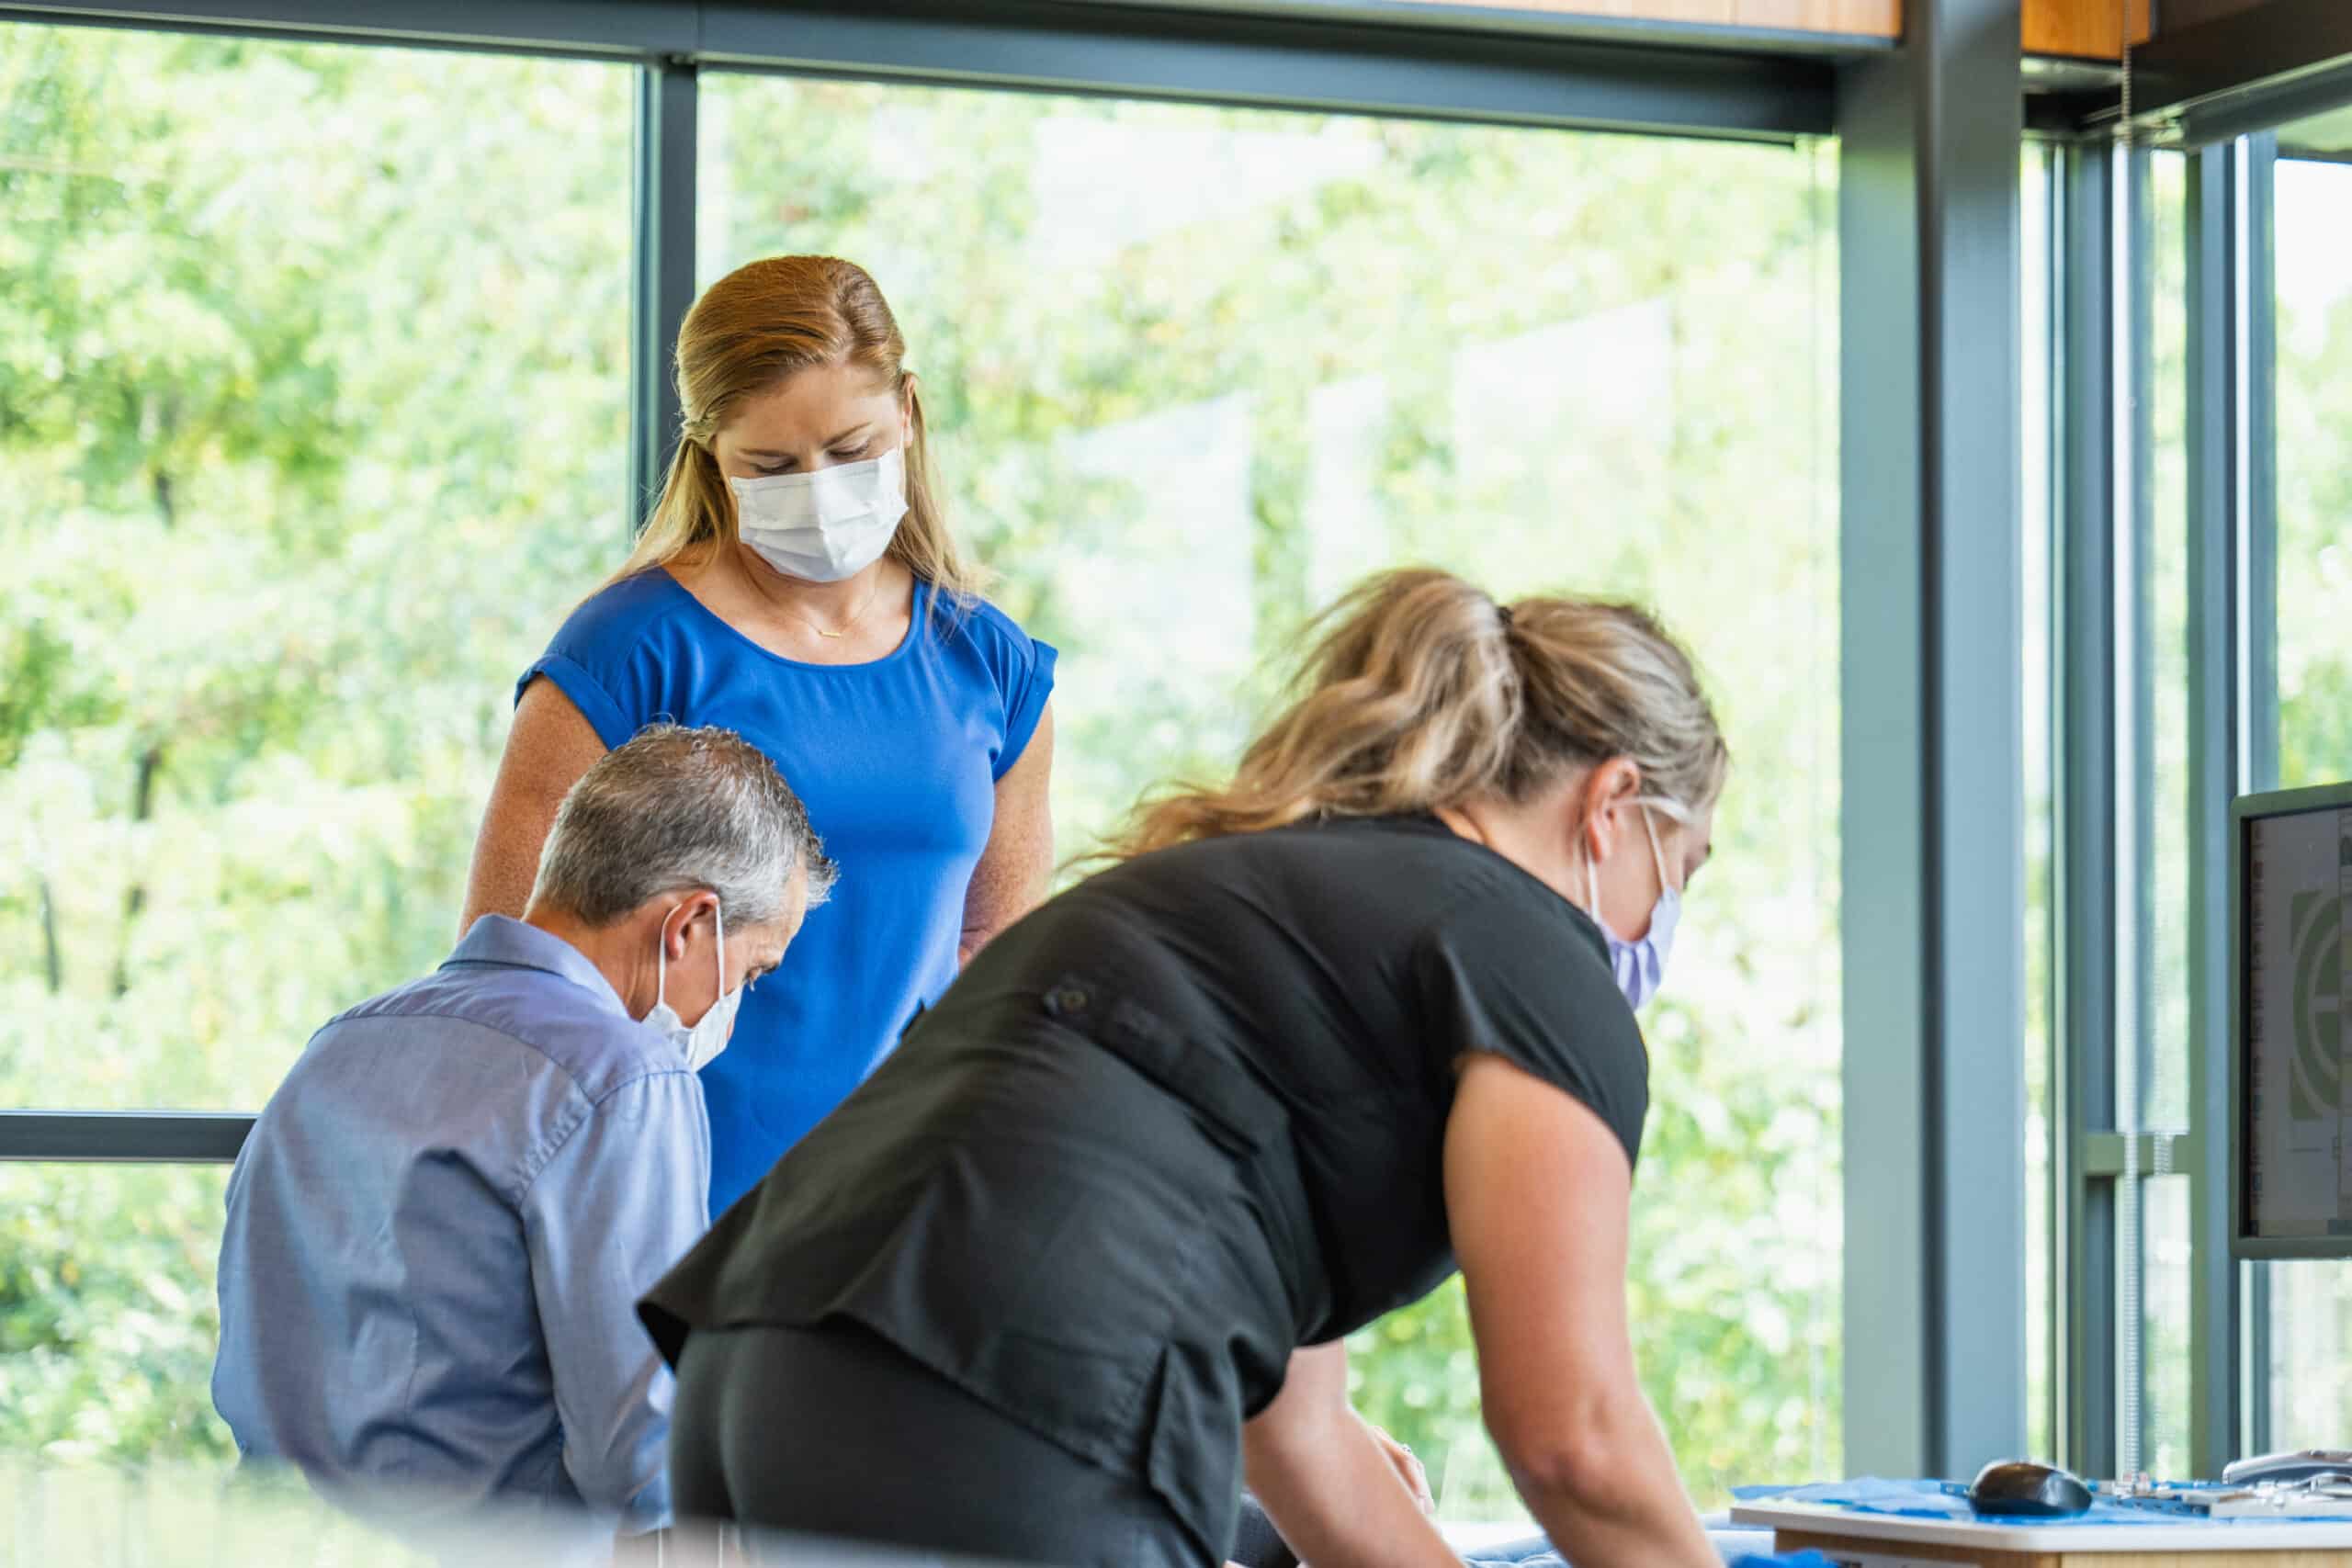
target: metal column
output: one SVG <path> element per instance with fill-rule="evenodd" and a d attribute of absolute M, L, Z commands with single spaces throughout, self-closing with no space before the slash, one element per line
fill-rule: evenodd
<path fill-rule="evenodd" d="M 2060 1194 L 2059 1273 L 2052 1282 L 2063 1329 L 2057 1345 L 2061 1456 L 2082 1474 L 2113 1474 L 2117 1466 L 2117 1210 L 2115 1183 L 2096 1174 L 2092 1140 L 2117 1124 L 2115 1055 L 2117 836 L 2115 533 L 2117 407 L 2115 368 L 2116 180 L 2114 154 L 2101 144 L 2068 147 L 2058 160 L 2065 280 L 2057 299 L 2060 397 L 2056 668 L 2059 795 L 2054 852 L 2059 1000 L 2053 1067 L 2054 1181 Z"/>
<path fill-rule="evenodd" d="M 2246 150 L 2229 143 L 2195 153 L 2188 170 L 2188 513 L 2190 767 L 2189 828 L 2191 1235 L 2191 1464 L 2196 1475 L 2213 1475 L 2243 1450 L 2240 1274 L 2230 1255 L 2230 931 L 2228 840 L 2230 801 L 2248 787 L 2241 631 L 2240 537 L 2248 508 L 2250 422 L 2245 400 L 2250 299 L 2244 235 Z"/>
<path fill-rule="evenodd" d="M 1994 0 L 1914 0 L 1902 56 L 1850 68 L 1841 85 L 1842 702 L 1844 1001 L 1847 1038 L 1870 1044 L 1845 1053 L 1845 1134 L 1846 1202 L 1846 1467 L 1856 1473 L 1952 1474 L 2020 1448 L 2025 1437 L 2023 1081 L 2021 607 L 2018 299 L 2019 49 L 2015 6 Z"/>
<path fill-rule="evenodd" d="M 695 211 L 697 144 L 697 72 L 691 63 L 667 60 L 639 70 L 634 153 L 634 231 L 631 308 L 629 461 L 626 516 L 632 536 L 658 494 L 678 432 L 681 414 L 673 359 L 677 333 L 695 295 Z"/>
<path fill-rule="evenodd" d="M 2276 393 L 2276 133 L 2266 132 L 2245 139 L 2240 172 L 2245 315 L 2241 371 L 2245 425 L 2237 604 L 2244 788 L 2254 793 L 2278 788 L 2281 782 L 2278 652 L 2278 509 Z M 2276 1443 L 2271 1416 L 2271 1333 L 2269 1263 L 2245 1264 L 2241 1332 L 2245 1449 L 2250 1452 L 2269 1451 Z"/>

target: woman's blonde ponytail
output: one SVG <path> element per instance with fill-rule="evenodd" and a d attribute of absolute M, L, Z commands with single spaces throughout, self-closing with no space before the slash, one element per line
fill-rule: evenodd
<path fill-rule="evenodd" d="M 1570 769 L 1623 755 L 1642 768 L 1646 792 L 1695 809 L 1713 803 L 1727 769 L 1728 752 L 1689 657 L 1647 614 L 1628 604 L 1542 596 L 1502 606 L 1472 585 L 1442 570 L 1407 570 L 1371 578 L 1320 615 L 1291 703 L 1246 750 L 1231 782 L 1221 787 L 1178 787 L 1147 799 L 1105 852 L 1121 859 L 1195 839 L 1272 829 L 1313 817 L 1395 815 L 1446 807 L 1487 795 L 1521 800 Z"/>

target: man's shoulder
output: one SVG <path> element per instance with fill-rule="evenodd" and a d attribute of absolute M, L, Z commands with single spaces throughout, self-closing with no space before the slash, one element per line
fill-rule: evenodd
<path fill-rule="evenodd" d="M 639 1078 L 688 1071 L 678 1047 L 661 1032 L 614 1009 L 609 1000 L 560 976 L 528 968 L 456 963 L 363 1002 L 330 1021 L 313 1043 L 314 1051 L 361 1038 L 470 1038 L 480 1048 L 514 1052 L 525 1064 L 563 1077 L 593 1103 Z"/>

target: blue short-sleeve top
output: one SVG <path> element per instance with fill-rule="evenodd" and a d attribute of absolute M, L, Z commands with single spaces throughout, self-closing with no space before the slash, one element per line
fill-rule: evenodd
<path fill-rule="evenodd" d="M 1033 736 L 1052 689 L 1056 652 L 987 603 L 934 605 L 931 585 L 917 581 L 909 634 L 893 652 L 869 663 L 823 666 L 793 660 L 759 647 L 658 567 L 609 586 L 578 606 L 518 683 L 515 700 L 536 677 L 551 679 L 612 748 L 652 722 L 727 728 L 760 747 L 800 796 L 842 874 L 829 904 L 811 914 L 781 967 L 745 996 L 729 1048 L 703 1071 L 712 1139 L 711 1213 L 720 1213 L 852 1090 L 892 1048 L 903 1030 L 955 977 L 967 889 L 993 825 L 994 784 L 1014 765 Z"/>

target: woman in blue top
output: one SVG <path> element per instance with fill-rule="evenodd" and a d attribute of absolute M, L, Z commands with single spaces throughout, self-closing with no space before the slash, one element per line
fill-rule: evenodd
<path fill-rule="evenodd" d="M 944 523 L 928 474 L 923 412 L 895 319 L 870 276 L 838 258 L 780 257 L 750 264 L 709 288 L 687 314 L 676 344 L 683 436 L 638 548 L 613 581 L 575 610 L 518 685 L 516 715 L 475 851 L 464 919 L 522 910 L 557 804 L 594 761 L 655 720 L 732 728 L 762 748 L 799 794 L 842 874 L 831 905 L 808 925 L 788 965 L 743 999 L 731 1049 L 703 1071 L 713 1134 L 712 1213 L 721 1212 L 857 1085 L 979 946 L 1037 902 L 1049 872 L 1052 649 L 983 601 Z"/>

